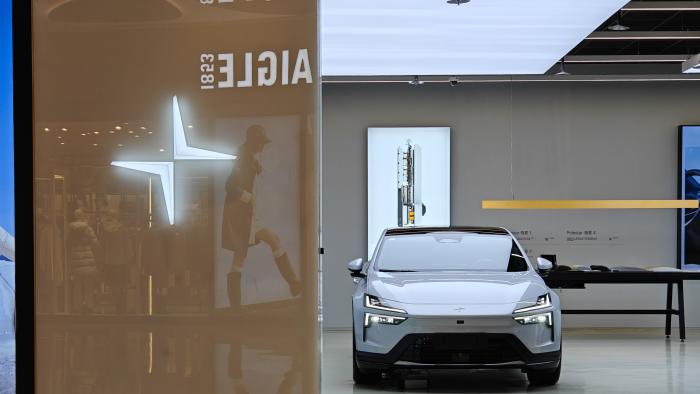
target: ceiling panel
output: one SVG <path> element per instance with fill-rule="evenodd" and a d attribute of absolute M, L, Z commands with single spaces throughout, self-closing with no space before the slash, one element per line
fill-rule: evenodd
<path fill-rule="evenodd" d="M 432 75 L 542 74 L 613 14 L 626 4 L 628 0 L 474 0 L 462 5 L 449 4 L 444 0 L 322 0 L 322 74 L 328 76 Z"/>

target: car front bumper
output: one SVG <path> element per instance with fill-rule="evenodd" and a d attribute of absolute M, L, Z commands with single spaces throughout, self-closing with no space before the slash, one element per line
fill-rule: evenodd
<path fill-rule="evenodd" d="M 389 352 L 384 354 L 358 351 L 356 355 L 356 361 L 360 369 L 368 370 L 419 369 L 435 369 L 454 368 L 473 369 L 506 368 L 545 369 L 555 368 L 559 365 L 561 358 L 561 350 L 541 353 L 531 353 L 518 338 L 511 334 L 461 333 L 434 333 L 432 334 L 410 334 L 403 337 Z"/>
<path fill-rule="evenodd" d="M 559 364 L 561 357 L 561 342 L 560 331 L 561 313 L 557 310 L 550 310 L 554 323 L 550 326 L 544 323 L 523 325 L 514 320 L 511 313 L 471 316 L 424 316 L 391 314 L 407 318 L 399 325 L 375 324 L 365 327 L 363 318 L 355 327 L 356 359 L 361 369 L 389 369 L 400 368 L 419 369 L 442 368 L 555 368 Z M 363 312 L 371 311 L 366 308 Z"/>

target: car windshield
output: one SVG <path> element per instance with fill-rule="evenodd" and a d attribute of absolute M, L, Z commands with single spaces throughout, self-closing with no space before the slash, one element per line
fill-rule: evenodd
<path fill-rule="evenodd" d="M 528 265 L 518 247 L 513 240 L 510 235 L 502 235 L 459 232 L 431 232 L 433 233 L 386 236 L 382 243 L 376 259 L 376 269 L 387 272 L 440 271 L 480 271 L 513 272 L 528 271 Z"/>

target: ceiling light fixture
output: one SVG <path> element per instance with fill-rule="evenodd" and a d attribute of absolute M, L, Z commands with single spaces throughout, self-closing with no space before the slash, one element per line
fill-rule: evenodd
<path fill-rule="evenodd" d="M 566 76 L 571 74 L 564 70 L 564 63 L 563 59 L 559 62 L 560 64 L 560 70 L 554 75 Z"/>
<path fill-rule="evenodd" d="M 620 22 L 622 18 L 622 11 L 619 11 L 618 14 L 617 18 L 614 24 L 608 26 L 606 30 L 615 31 L 625 31 L 630 30 L 630 27 L 621 24 Z"/>
<path fill-rule="evenodd" d="M 414 76 L 414 78 L 410 81 L 408 83 L 413 86 L 418 86 L 423 84 L 425 82 L 421 80 L 420 79 L 418 76 Z"/>
<path fill-rule="evenodd" d="M 697 55 L 692 56 L 682 63 L 681 69 L 683 74 L 689 74 L 700 73 L 700 54 L 695 54 Z"/>

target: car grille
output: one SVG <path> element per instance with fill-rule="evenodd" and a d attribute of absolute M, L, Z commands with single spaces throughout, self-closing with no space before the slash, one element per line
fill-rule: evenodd
<path fill-rule="evenodd" d="M 400 361 L 428 364 L 494 364 L 523 361 L 516 349 L 517 339 L 509 334 L 502 334 L 446 333 L 444 334 L 416 334 L 412 335 L 406 347 L 399 358 Z"/>

